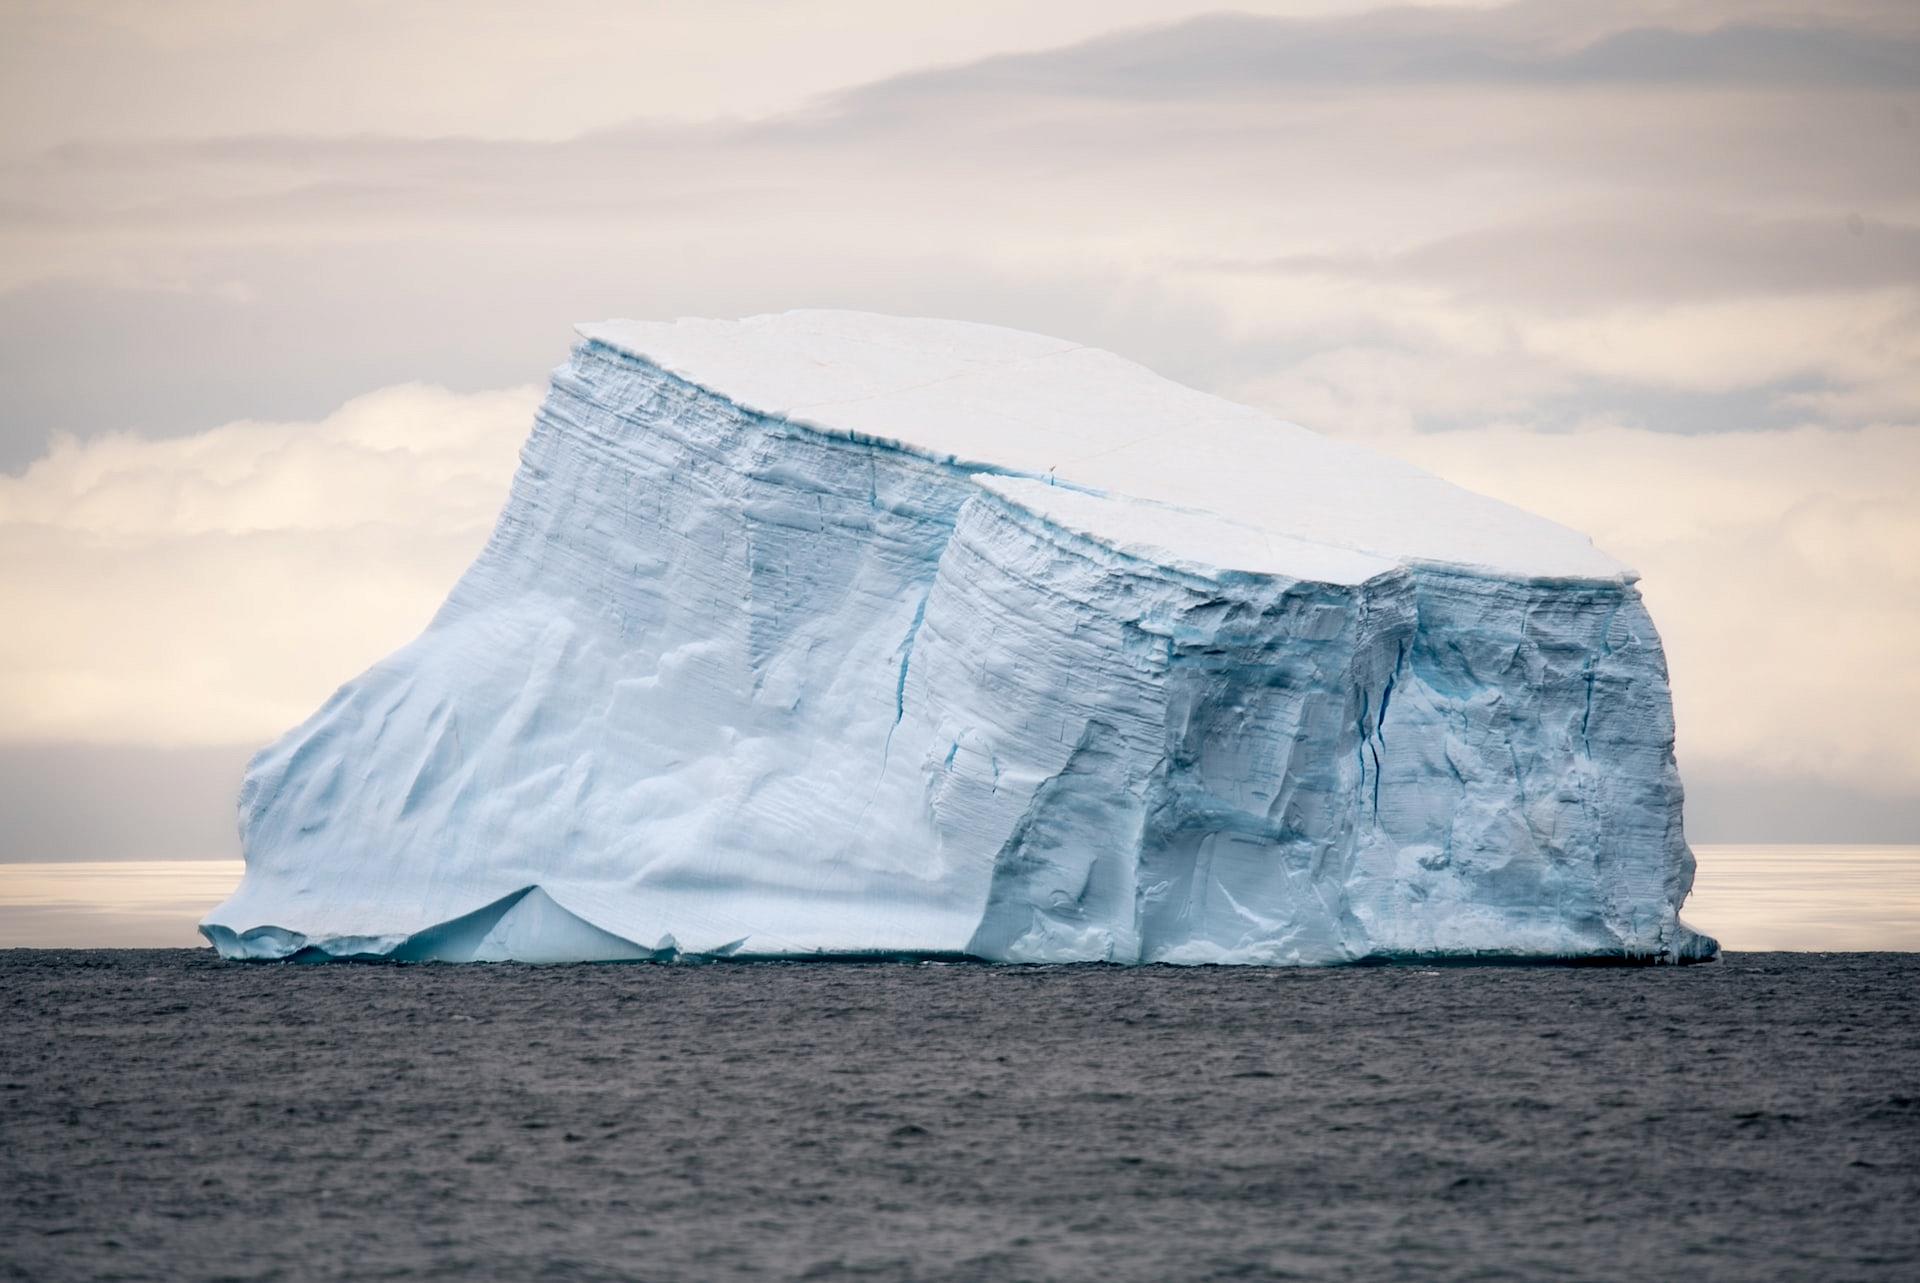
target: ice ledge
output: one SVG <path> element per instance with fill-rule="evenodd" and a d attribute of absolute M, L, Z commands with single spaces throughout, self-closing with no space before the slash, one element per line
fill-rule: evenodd
<path fill-rule="evenodd" d="M 1377 556 L 1280 534 L 1178 506 L 1088 491 L 1029 478 L 982 474 L 973 479 L 986 492 L 1062 529 L 1090 539 L 1135 560 L 1207 578 L 1239 574 L 1353 587 L 1402 570 L 1398 563 Z"/>
<path fill-rule="evenodd" d="M 202 923 L 201 932 L 222 956 L 231 959 L 313 961 L 372 959 L 406 962 L 518 961 L 532 963 L 624 961 L 673 961 L 683 954 L 670 934 L 649 947 L 608 932 L 562 906 L 538 886 L 528 886 L 468 913 L 415 932 L 384 935 L 310 935 L 274 926 L 257 927 L 242 932 L 211 922 Z M 710 950 L 705 957 L 725 957 L 745 941 Z"/>
<path fill-rule="evenodd" d="M 1629 582 L 1635 572 L 1599 550 L 1581 533 L 1450 484 L 1418 468 L 1173 382 L 1111 353 L 1047 336 L 974 323 L 834 311 L 796 311 L 737 320 L 605 321 L 575 327 L 588 344 L 657 368 L 752 412 L 831 435 L 909 450 L 930 457 L 1197 509 L 1277 534 L 1413 565 L 1428 564 L 1523 580 Z"/>

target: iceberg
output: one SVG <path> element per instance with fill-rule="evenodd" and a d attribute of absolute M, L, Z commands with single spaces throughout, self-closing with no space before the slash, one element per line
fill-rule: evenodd
<path fill-rule="evenodd" d="M 1630 572 L 1577 533 L 1384 457 L 1165 380 L 1120 357 L 1062 340 L 975 324 L 804 310 L 743 320 L 586 324 L 539 412 L 492 538 L 421 636 L 356 679 L 251 763 L 239 799 L 246 877 L 201 929 L 227 958 L 577 961 L 705 958 L 948 957 L 1013 962 L 1322 964 L 1440 958 L 1698 961 L 1717 948 L 1677 916 L 1692 882 L 1665 659 Z"/>

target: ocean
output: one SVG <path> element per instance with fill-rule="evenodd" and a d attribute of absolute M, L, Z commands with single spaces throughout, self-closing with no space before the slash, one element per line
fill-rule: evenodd
<path fill-rule="evenodd" d="M 1460 966 L 1286 970 L 863 964 L 520 967 L 221 964 L 207 950 L 94 947 L 196 944 L 193 923 L 239 879 L 235 861 L 0 864 L 0 947 L 0 975 L 0 1279 L 1288 1279 L 1463 1278 L 1913 1279 L 1920 1276 L 1920 951 L 1920 847 L 1704 847 L 1687 917 L 1729 946 L 1722 962 L 1683 969 Z"/>
<path fill-rule="evenodd" d="M 0 950 L 0 1277 L 13 1279 L 1098 1280 L 1315 1279 L 1911 1279 L 1920 1276 L 1920 953 L 1740 953 L 1689 969 L 1456 966 L 1290 970 L 861 964 L 555 966 L 227 965 L 203 951 Z"/>

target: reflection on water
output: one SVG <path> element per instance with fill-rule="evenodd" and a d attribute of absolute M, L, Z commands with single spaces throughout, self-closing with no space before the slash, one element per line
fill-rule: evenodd
<path fill-rule="evenodd" d="M 1920 950 L 1920 846 L 1759 846 L 1697 845 L 1698 871 L 1695 889 L 1683 912 L 1689 923 L 1716 936 L 1726 948 L 1740 950 Z M 236 886 L 244 866 L 238 861 L 123 862 L 0 864 L 0 947 L 190 947 L 202 945 L 196 921 Z"/>

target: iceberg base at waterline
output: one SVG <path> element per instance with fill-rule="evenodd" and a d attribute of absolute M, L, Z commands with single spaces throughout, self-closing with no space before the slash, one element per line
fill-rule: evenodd
<path fill-rule="evenodd" d="M 1035 962 L 1320 964 L 1434 958 L 1699 960 L 1716 948 L 1677 917 L 1692 880 L 1664 659 L 1630 572 L 1574 532 L 1365 451 L 1171 383 L 1113 355 L 1037 335 L 951 322 L 806 311 L 739 321 L 591 325 L 553 381 L 492 540 L 421 636 L 353 681 L 250 765 L 240 803 L 247 876 L 202 928 L 224 957 L 559 961 L 908 956 Z"/>

